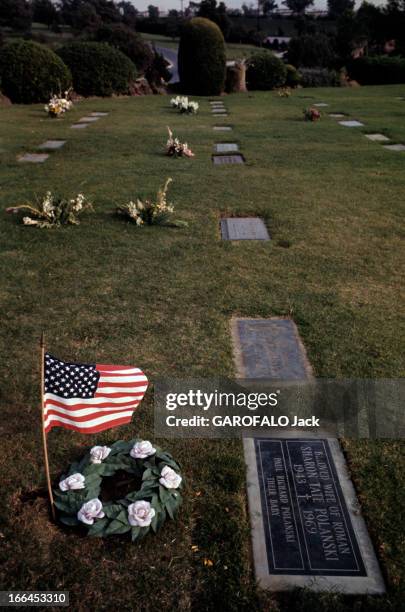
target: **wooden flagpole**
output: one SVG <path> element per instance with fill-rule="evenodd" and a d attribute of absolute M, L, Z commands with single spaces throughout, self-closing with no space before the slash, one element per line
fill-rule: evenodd
<path fill-rule="evenodd" d="M 42 435 L 44 454 L 44 460 L 47 483 L 48 492 L 51 509 L 52 519 L 56 519 L 54 502 L 50 475 L 48 455 L 47 444 L 47 438 L 45 430 L 44 405 L 45 375 L 45 335 L 43 331 L 41 335 L 40 349 L 41 359 L 40 357 L 41 367 L 41 404 L 42 430 Z"/>

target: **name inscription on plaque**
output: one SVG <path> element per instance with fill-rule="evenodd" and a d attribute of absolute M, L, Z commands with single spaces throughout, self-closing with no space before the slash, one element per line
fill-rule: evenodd
<path fill-rule="evenodd" d="M 343 576 L 367 576 L 327 440 L 316 439 L 255 439 L 255 445 L 269 574 Z"/>

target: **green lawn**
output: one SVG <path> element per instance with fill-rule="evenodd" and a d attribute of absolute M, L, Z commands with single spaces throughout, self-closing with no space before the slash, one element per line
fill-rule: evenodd
<path fill-rule="evenodd" d="M 249 57 L 253 52 L 258 51 L 258 47 L 252 45 L 231 43 L 226 43 L 226 54 L 228 60 L 240 59 Z M 153 43 L 158 46 L 164 47 L 177 50 L 179 45 L 179 38 L 174 38 L 156 34 L 140 33 L 144 39 Z"/>
<path fill-rule="evenodd" d="M 317 377 L 403 377 L 403 350 L 404 224 L 405 154 L 389 152 L 362 136 L 365 131 L 385 131 L 396 141 L 405 142 L 405 103 L 395 98 L 405 94 L 405 86 L 376 88 L 299 90 L 286 100 L 271 92 L 226 97 L 233 139 L 239 143 L 248 163 L 243 167 L 214 167 L 211 162 L 212 142 L 229 140 L 227 133 L 215 133 L 207 99 L 200 99 L 201 113 L 190 117 L 175 114 L 164 96 L 81 101 L 62 121 L 47 119 L 40 105 L 0 109 L 1 200 L 3 208 L 33 199 L 49 189 L 68 197 L 82 191 L 95 202 L 96 213 L 83 219 L 81 226 L 49 231 L 19 226 L 13 216 L 2 215 L 0 232 L 2 391 L 1 514 L 1 583 L 3 589 L 70 589 L 73 609 L 154 610 L 314 610 L 399 610 L 404 594 L 404 473 L 403 448 L 399 442 L 343 441 L 364 512 L 388 585 L 388 596 L 375 600 L 346 600 L 336 594 L 319 598 L 310 593 L 279 596 L 260 593 L 255 587 L 251 563 L 249 522 L 246 507 L 243 456 L 240 441 L 160 440 L 182 464 L 188 483 L 180 522 L 167 524 L 165 531 L 134 546 L 123 539 L 86 540 L 49 523 L 44 488 L 38 400 L 38 339 L 44 328 L 52 352 L 64 359 L 134 364 L 143 368 L 152 382 L 157 375 L 198 376 L 234 375 L 229 322 L 231 315 L 258 316 L 290 315 L 295 319 Z M 153 388 L 130 425 L 95 437 L 55 429 L 48 435 L 53 479 L 87 446 L 135 436 L 153 439 Z M 189 228 L 137 228 L 111 215 L 115 205 L 144 194 L 153 194 L 169 175 L 174 178 L 170 194 L 178 217 L 189 221 Z M 219 215 L 223 212 L 258 214 L 267 220 L 272 242 L 235 244 L 219 241 Z M 303 122 L 302 107 L 316 101 L 330 102 L 329 112 L 344 111 L 366 123 L 366 128 L 346 129 L 324 115 L 318 124 Z M 53 138 L 67 138 L 67 144 L 43 165 L 18 164 L 15 156 Z M 168 159 L 163 154 L 167 124 L 196 151 L 195 160 Z M 68 128 L 73 121 L 93 110 L 109 110 L 111 114 L 83 131 Z"/>

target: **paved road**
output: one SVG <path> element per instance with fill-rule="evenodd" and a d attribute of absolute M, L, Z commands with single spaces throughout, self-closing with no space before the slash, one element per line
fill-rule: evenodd
<path fill-rule="evenodd" d="M 171 66 L 169 66 L 169 70 L 171 71 L 172 75 L 171 80 L 170 78 L 170 83 L 174 83 L 179 81 L 178 69 L 177 54 L 177 50 L 163 47 L 159 46 L 156 46 L 156 50 L 166 58 L 170 62 Z"/>

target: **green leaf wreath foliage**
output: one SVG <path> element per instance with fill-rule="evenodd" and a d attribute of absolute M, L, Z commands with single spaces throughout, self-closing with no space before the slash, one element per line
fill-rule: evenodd
<path fill-rule="evenodd" d="M 116 209 L 117 214 L 126 217 L 138 226 L 149 225 L 162 225 L 178 227 L 187 227 L 187 222 L 171 219 L 174 209 L 173 204 L 167 202 L 167 193 L 169 185 L 172 181 L 172 178 L 168 178 L 163 186 L 157 191 L 156 199 L 146 199 L 142 200 L 138 198 L 135 203 L 134 201 L 118 206 Z"/>
<path fill-rule="evenodd" d="M 157 447 L 153 448 L 150 442 L 133 439 L 129 441 L 118 440 L 109 447 L 93 447 L 77 462 L 72 463 L 67 472 L 62 477 L 58 488 L 54 490 L 54 502 L 58 511 L 58 518 L 65 526 L 87 526 L 88 530 L 87 535 L 101 537 L 120 534 L 130 533 L 133 541 L 140 540 L 151 531 L 157 533 L 168 518 L 175 519 L 182 501 L 180 490 L 184 484 L 180 474 L 180 467 L 170 454 Z M 124 471 L 140 482 L 140 487 L 128 493 L 122 498 L 104 503 L 99 499 L 103 477 L 112 477 L 119 471 Z M 134 455 L 134 449 L 143 445 L 150 449 L 148 456 L 139 458 Z M 86 519 L 85 509 L 90 506 L 93 511 L 90 520 Z M 95 449 L 103 458 L 94 462 Z M 139 518 L 135 517 L 137 505 Z M 66 489 L 69 482 L 72 488 Z"/>
<path fill-rule="evenodd" d="M 78 194 L 75 198 L 67 199 L 53 196 L 49 190 L 39 203 L 35 206 L 31 204 L 27 204 L 11 207 L 6 209 L 7 213 L 17 214 L 22 213 L 26 215 L 21 218 L 24 225 L 35 226 L 41 228 L 55 228 L 64 225 L 80 225 L 79 217 L 84 211 L 94 211 L 92 204 L 87 200 L 83 194 Z"/>

